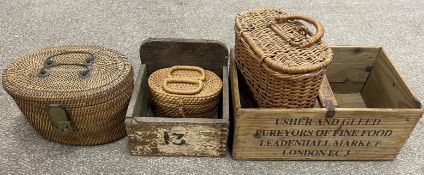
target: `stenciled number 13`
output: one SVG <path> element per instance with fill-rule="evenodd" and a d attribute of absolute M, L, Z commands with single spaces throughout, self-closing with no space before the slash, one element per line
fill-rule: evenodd
<path fill-rule="evenodd" d="M 186 141 L 184 138 L 184 134 L 176 133 L 172 133 L 171 135 L 167 132 L 169 131 L 164 131 L 164 143 L 167 144 L 167 145 L 171 143 L 175 145 L 183 145 L 187 142 Z"/>

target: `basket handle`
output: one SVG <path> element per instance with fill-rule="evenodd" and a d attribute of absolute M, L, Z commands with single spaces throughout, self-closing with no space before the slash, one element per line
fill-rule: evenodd
<path fill-rule="evenodd" d="M 199 77 L 191 77 L 189 78 L 194 78 L 198 79 L 202 81 L 205 81 L 206 77 L 205 72 L 205 70 L 199 67 L 195 66 L 175 66 L 171 67 L 169 71 L 167 76 L 170 78 L 175 78 L 177 77 L 173 77 L 172 74 L 174 71 L 181 70 L 190 70 L 199 72 L 202 75 Z"/>
<path fill-rule="evenodd" d="M 203 81 L 197 79 L 193 80 L 194 79 L 180 78 L 166 78 L 164 81 L 163 86 L 163 90 L 168 93 L 182 95 L 192 95 L 200 93 L 203 88 Z M 169 83 L 182 83 L 193 84 L 197 84 L 198 86 L 196 89 L 192 90 L 181 90 L 173 89 L 168 86 Z"/>
<path fill-rule="evenodd" d="M 324 34 L 324 30 L 323 26 L 320 22 L 313 19 L 307 16 L 297 14 L 295 15 L 291 15 L 279 16 L 275 17 L 276 22 L 279 23 L 286 22 L 289 20 L 302 20 L 307 22 L 313 25 L 316 29 L 316 33 L 312 34 L 307 28 L 302 28 L 310 35 L 312 35 L 308 38 L 300 41 L 293 41 L 292 39 L 285 36 L 281 33 L 275 25 L 277 24 L 275 23 L 271 23 L 270 28 L 291 45 L 293 46 L 304 47 L 308 46 L 312 44 L 320 41 Z"/>
<path fill-rule="evenodd" d="M 56 54 L 50 56 L 45 59 L 43 68 L 37 73 L 37 76 L 41 78 L 47 77 L 49 74 L 49 70 L 50 68 L 58 66 L 71 65 L 84 67 L 87 70 L 81 70 L 79 74 L 80 78 L 86 78 L 90 77 L 91 73 L 90 75 L 91 70 L 90 66 L 94 63 L 95 57 L 92 53 L 84 51 L 67 51 L 63 52 Z M 86 58 L 82 64 L 80 63 L 65 63 L 55 62 L 53 59 L 54 57 L 62 55 L 71 54 L 73 53 L 82 54 L 87 54 L 90 56 Z"/>

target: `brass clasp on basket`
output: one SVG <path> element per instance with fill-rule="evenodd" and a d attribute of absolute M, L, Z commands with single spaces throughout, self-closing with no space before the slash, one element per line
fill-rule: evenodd
<path fill-rule="evenodd" d="M 70 118 L 69 117 L 66 110 L 65 109 L 62 105 L 55 104 L 51 104 L 47 106 L 47 110 L 51 123 L 56 131 L 57 131 L 61 134 L 68 134 L 74 132 L 74 124 Z"/>

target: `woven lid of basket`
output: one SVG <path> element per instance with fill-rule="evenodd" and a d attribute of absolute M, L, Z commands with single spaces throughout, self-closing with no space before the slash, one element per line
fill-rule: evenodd
<path fill-rule="evenodd" d="M 119 94 L 111 95 L 111 92 L 124 87 L 128 82 L 132 82 L 132 70 L 131 65 L 126 57 L 116 51 L 97 46 L 62 46 L 42 49 L 21 56 L 13 60 L 4 71 L 2 77 L 3 86 L 8 93 L 15 97 L 28 100 L 47 101 L 54 101 L 58 100 L 65 101 L 72 100 L 95 99 L 102 97 L 103 102 L 109 98 L 113 98 Z"/>
<path fill-rule="evenodd" d="M 284 73 L 302 73 L 313 72 L 324 68 L 331 63 L 333 56 L 332 52 L 328 45 L 320 40 L 324 33 L 324 27 L 317 21 L 307 16 L 286 13 L 277 9 L 267 8 L 254 8 L 241 13 L 236 17 L 235 27 L 240 37 L 244 39 L 259 59 L 269 67 L 276 71 Z M 311 32 L 302 21 L 312 24 L 315 28 L 315 32 Z"/>
<path fill-rule="evenodd" d="M 176 98 L 169 98 L 163 100 L 169 100 L 169 103 L 172 103 L 175 99 L 175 103 L 177 103 L 179 99 L 190 98 L 200 98 L 204 101 L 209 101 L 213 98 L 217 96 L 220 92 L 222 88 L 222 82 L 220 78 L 214 73 L 210 71 L 202 69 L 203 68 L 192 66 L 173 66 L 175 67 L 160 69 L 152 73 L 148 79 L 148 83 L 151 90 L 159 94 L 162 94 L 166 96 L 171 96 Z"/>

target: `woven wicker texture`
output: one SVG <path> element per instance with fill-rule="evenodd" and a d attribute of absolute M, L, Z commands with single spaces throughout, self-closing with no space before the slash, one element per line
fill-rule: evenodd
<path fill-rule="evenodd" d="M 277 9 L 265 8 L 254 8 L 241 13 L 236 17 L 235 26 L 235 44 L 236 62 L 249 87 L 260 107 L 271 108 L 300 108 L 311 107 L 315 102 L 320 85 L 326 68 L 331 62 L 333 58 L 332 50 L 321 39 L 324 33 L 324 29 L 320 23 L 308 17 L 301 15 L 294 15 L 283 12 Z M 312 32 L 300 21 L 305 21 L 315 26 L 316 31 Z"/>
<path fill-rule="evenodd" d="M 22 112 L 35 129 L 44 137 L 50 140 L 65 144 L 82 145 L 93 145 L 106 143 L 120 139 L 126 135 L 124 122 L 127 105 L 133 89 L 133 71 L 127 57 L 113 50 L 95 46 L 64 46 L 47 48 L 32 52 L 14 59 L 3 72 L 2 82 L 5 89 L 14 99 Z M 56 104 L 62 106 L 65 110 L 74 127 L 74 131 L 70 133 L 60 133 L 53 125 L 52 119 L 47 111 L 48 105 Z"/>
<path fill-rule="evenodd" d="M 150 91 L 152 95 L 152 99 L 154 110 L 157 116 L 191 118 L 213 118 L 217 112 L 220 93 L 222 89 L 222 81 L 217 75 L 210 71 L 202 69 L 198 67 L 188 66 L 173 66 L 175 67 L 157 70 L 151 74 L 148 80 Z"/>

